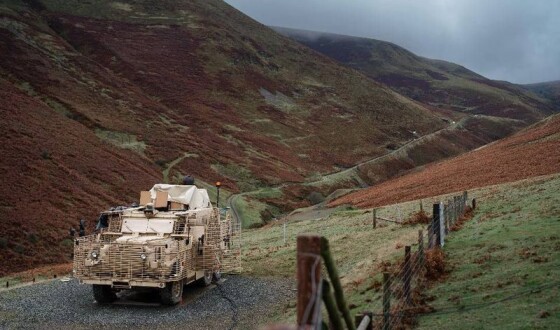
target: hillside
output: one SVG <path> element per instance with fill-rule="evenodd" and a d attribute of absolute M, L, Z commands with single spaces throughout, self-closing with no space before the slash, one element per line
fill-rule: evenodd
<path fill-rule="evenodd" d="M 89 230 L 93 227 L 96 214 L 111 205 L 128 205 L 137 198 L 138 192 L 158 181 L 160 174 L 156 165 L 132 151 L 119 149 L 102 141 L 88 128 L 48 107 L 48 105 L 24 92 L 2 78 L 0 82 L 0 111 L 4 117 L 0 124 L 0 137 L 3 142 L 1 167 L 2 175 L 2 199 L 0 203 L 0 276 L 8 272 L 29 268 L 40 264 L 59 263 L 69 259 L 74 243 L 66 239 L 71 226 L 76 229 L 80 218 L 87 218 Z"/>
<path fill-rule="evenodd" d="M 532 91 L 536 94 L 548 100 L 552 104 L 560 104 L 560 81 L 550 81 L 552 82 L 547 82 L 532 84 L 522 85 L 526 88 Z"/>
<path fill-rule="evenodd" d="M 354 71 L 314 52 L 252 20 L 221 1 L 143 1 L 127 2 L 99 1 L 11 0 L 0 5 L 0 79 L 2 85 L 0 107 L 4 116 L 2 158 L 4 199 L 0 235 L 0 273 L 24 269 L 30 265 L 64 261 L 71 249 L 65 240 L 70 225 L 76 225 L 78 216 L 85 217 L 91 227 L 98 212 L 106 207 L 136 201 L 139 191 L 159 181 L 172 181 L 185 174 L 193 174 L 201 184 L 219 179 L 230 192 L 248 191 L 282 182 L 303 182 L 308 176 L 335 171 L 386 153 L 388 145 L 402 145 L 413 136 L 412 131 L 425 135 L 447 125 L 433 112 Z"/>
<path fill-rule="evenodd" d="M 349 194 L 333 201 L 330 206 L 350 204 L 360 207 L 375 207 L 396 202 L 416 199 L 496 184 L 505 183 L 542 175 L 560 173 L 560 115 L 554 115 L 512 136 L 454 158 L 429 165 L 417 171 L 390 181 L 385 182 L 376 186 Z"/>
<path fill-rule="evenodd" d="M 413 99 L 435 108 L 458 111 L 464 113 L 498 116 L 534 122 L 560 109 L 560 103 L 549 103 L 542 94 L 530 92 L 522 86 L 488 79 L 459 65 L 449 62 L 421 57 L 397 45 L 380 40 L 274 27 L 275 30 L 319 52 L 363 73 L 369 77 L 390 87 L 394 90 Z"/>
<path fill-rule="evenodd" d="M 558 328 L 560 256 L 558 231 L 560 227 L 558 219 L 560 196 L 557 188 L 560 183 L 560 173 L 496 185 L 468 190 L 469 197 L 477 199 L 477 206 L 472 218 L 462 224 L 459 229 L 450 231 L 445 240 L 443 276 L 424 287 L 416 291 L 414 302 L 421 307 L 408 310 L 398 303 L 398 292 L 392 294 L 391 310 L 403 308 L 405 312 L 418 313 L 418 325 L 420 329 Z M 330 214 L 309 213 L 306 218 L 275 222 L 266 227 L 247 231 L 244 252 L 244 272 L 249 275 L 270 278 L 270 276 L 292 278 L 296 272 L 296 239 L 298 235 L 316 233 L 327 238 L 339 273 L 346 300 L 353 314 L 368 311 L 382 315 L 383 307 L 382 273 L 391 265 L 401 265 L 405 245 L 411 245 L 413 254 L 418 248 L 418 229 L 426 230 L 426 224 L 403 225 L 378 219 L 408 219 L 419 210 L 419 203 L 423 202 L 424 207 L 448 199 L 457 194 L 433 196 L 408 202 L 386 205 L 377 209 L 378 220 L 376 228 L 372 229 L 372 215 L 370 211 L 341 208 Z M 296 323 L 296 304 L 292 303 L 283 308 L 278 308 L 271 322 Z M 422 273 L 422 269 L 415 268 L 415 272 Z"/>

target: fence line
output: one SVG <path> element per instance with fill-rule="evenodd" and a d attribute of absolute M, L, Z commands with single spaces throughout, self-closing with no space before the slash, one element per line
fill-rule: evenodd
<path fill-rule="evenodd" d="M 456 228 L 458 222 L 467 210 L 467 203 L 468 195 L 466 191 L 462 195 L 451 198 L 446 201 L 433 204 L 432 218 L 426 229 L 419 230 L 417 248 L 415 252 L 410 245 L 405 246 L 404 260 L 383 273 L 383 284 L 382 305 L 380 310 L 358 314 L 352 322 L 340 285 L 338 273 L 329 250 L 328 241 L 323 237 L 315 235 L 300 235 L 297 240 L 298 296 L 297 313 L 298 327 L 316 329 L 326 326 L 321 317 L 321 298 L 324 303 L 328 313 L 331 328 L 338 329 L 380 329 L 387 330 L 401 327 L 410 322 L 420 307 L 419 294 L 424 284 L 424 278 L 435 275 L 427 273 L 435 271 L 426 266 L 427 258 L 431 257 L 444 247 L 447 236 Z M 320 263 L 321 258 L 329 275 L 330 282 L 322 278 Z M 374 208 L 372 214 L 372 226 L 375 230 L 378 217 Z M 424 207 L 420 202 L 422 212 Z M 473 207 L 477 202 L 473 200 Z"/>
<path fill-rule="evenodd" d="M 393 306 L 390 310 L 390 316 L 386 312 L 386 308 L 373 315 L 384 315 L 375 324 L 375 328 L 392 329 L 407 323 L 407 318 L 413 317 L 419 305 L 414 296 L 413 289 L 421 289 L 423 279 L 427 276 L 435 276 L 431 274 L 426 274 L 427 268 L 425 267 L 426 253 L 437 253 L 436 250 L 444 248 L 447 237 L 467 210 L 468 193 L 464 192 L 461 196 L 454 196 L 446 201 L 433 204 L 432 218 L 426 232 L 420 231 L 418 237 L 418 248 L 416 252 L 412 253 L 410 245 L 405 247 L 404 261 L 389 273 L 385 273 L 384 277 L 389 275 L 391 285 L 384 287 L 383 295 L 384 299 L 384 306 Z M 424 250 L 424 240 L 428 241 L 428 251 Z"/>

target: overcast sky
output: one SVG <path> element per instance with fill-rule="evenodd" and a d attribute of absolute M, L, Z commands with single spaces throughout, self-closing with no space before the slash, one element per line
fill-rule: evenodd
<path fill-rule="evenodd" d="M 421 56 L 451 61 L 466 67 L 489 78 L 519 83 L 529 83 L 560 80 L 560 0 L 225 0 L 227 2 L 263 24 L 366 37 L 393 42 Z"/>

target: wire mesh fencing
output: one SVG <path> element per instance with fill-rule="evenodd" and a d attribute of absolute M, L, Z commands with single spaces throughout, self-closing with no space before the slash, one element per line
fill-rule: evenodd
<path fill-rule="evenodd" d="M 417 248 L 414 252 L 411 246 L 405 246 L 404 257 L 395 265 L 384 273 L 382 310 L 374 311 L 375 321 L 372 327 L 385 330 L 392 329 L 411 328 L 415 323 L 415 315 L 424 312 L 430 311 L 432 308 L 426 304 L 422 296 L 422 291 L 429 280 L 437 278 L 443 274 L 444 269 L 442 248 L 443 250 L 447 236 L 454 230 L 460 229 L 465 213 L 471 209 L 467 206 L 468 196 L 466 191 L 462 195 L 454 196 L 446 201 L 433 204 L 432 218 L 426 230 L 419 230 Z"/>

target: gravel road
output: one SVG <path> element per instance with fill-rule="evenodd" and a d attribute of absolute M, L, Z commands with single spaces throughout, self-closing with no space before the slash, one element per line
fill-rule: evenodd
<path fill-rule="evenodd" d="M 286 305 L 295 300 L 295 282 L 291 280 L 271 278 L 257 278 L 242 276 L 229 276 L 224 278 L 221 284 L 203 288 L 191 285 L 185 287 L 182 304 L 172 307 L 161 306 L 158 302 L 158 295 L 152 291 L 123 293 L 121 298 L 117 303 L 110 305 L 98 305 L 93 299 L 91 286 L 78 284 L 77 279 L 67 282 L 53 281 L 0 292 L 0 329 L 91 329 L 148 329 L 254 329 L 271 322 L 267 320 L 276 310 L 282 310 Z"/>

